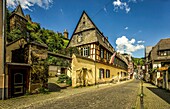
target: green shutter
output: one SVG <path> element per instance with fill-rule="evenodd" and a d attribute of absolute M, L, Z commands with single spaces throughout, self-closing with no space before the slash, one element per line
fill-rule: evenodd
<path fill-rule="evenodd" d="M 83 48 L 81 48 L 81 56 L 83 56 Z"/>
<path fill-rule="evenodd" d="M 88 56 L 90 56 L 90 47 L 88 47 Z"/>

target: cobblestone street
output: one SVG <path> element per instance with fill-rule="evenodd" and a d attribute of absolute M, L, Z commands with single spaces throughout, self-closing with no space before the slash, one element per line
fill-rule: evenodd
<path fill-rule="evenodd" d="M 162 89 L 158 88 L 155 86 L 149 83 L 145 83 L 143 84 L 144 100 L 144 109 L 170 109 L 170 92 L 165 90 L 166 89 Z M 140 109 L 140 101 L 138 96 L 137 105 L 137 109 Z M 139 92 L 137 93 L 140 93 L 140 89 Z"/>
<path fill-rule="evenodd" d="M 131 81 L 133 82 L 128 82 L 114 87 L 100 88 L 86 92 L 74 95 L 59 99 L 54 99 L 50 101 L 44 103 L 40 103 L 26 108 L 28 108 L 33 109 L 31 108 L 46 109 L 48 108 L 55 109 L 53 108 L 58 109 L 129 109 L 133 108 L 136 104 L 137 94 L 139 86 L 139 81 Z"/>

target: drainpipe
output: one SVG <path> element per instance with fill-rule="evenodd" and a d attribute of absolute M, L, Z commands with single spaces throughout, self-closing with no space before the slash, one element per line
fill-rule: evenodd
<path fill-rule="evenodd" d="M 3 81 L 3 85 L 4 87 L 2 91 L 2 100 L 6 99 L 5 98 L 5 94 L 6 82 L 5 67 L 5 59 L 6 61 L 5 57 L 6 59 L 5 54 L 5 50 L 6 46 L 5 48 L 6 42 L 5 42 L 6 28 L 6 19 L 5 21 L 6 15 L 6 0 L 2 0 L 2 19 L 3 17 L 2 26 L 2 49 L 3 53 L 2 56 L 4 60 L 3 59 L 2 65 L 3 73 L 4 71 L 3 78 L 4 78 Z"/>
<path fill-rule="evenodd" d="M 96 58 L 94 62 L 95 64 L 95 86 L 96 84 Z"/>
<path fill-rule="evenodd" d="M 95 58 L 94 62 L 95 66 L 95 86 L 96 84 L 96 80 L 97 82 L 96 77 L 96 44 L 95 46 Z"/>

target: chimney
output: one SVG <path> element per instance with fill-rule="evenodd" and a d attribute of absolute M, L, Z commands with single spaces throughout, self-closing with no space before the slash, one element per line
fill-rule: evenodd
<path fill-rule="evenodd" d="M 69 32 L 68 34 L 67 29 L 65 29 L 63 33 L 64 34 L 64 38 L 68 39 L 68 36 Z"/>

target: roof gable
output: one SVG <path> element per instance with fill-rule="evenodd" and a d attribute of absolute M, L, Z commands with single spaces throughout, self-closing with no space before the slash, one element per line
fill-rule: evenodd
<path fill-rule="evenodd" d="M 20 16 L 26 19 L 24 13 L 20 4 L 16 7 L 16 8 L 12 13 L 10 17 L 14 15 L 15 14 Z"/>
<path fill-rule="evenodd" d="M 77 25 L 73 34 L 86 30 L 94 28 L 96 28 L 96 27 L 90 18 L 84 10 L 81 16 Z"/>
<path fill-rule="evenodd" d="M 76 46 L 89 43 L 98 42 L 104 47 L 110 51 L 113 52 L 114 50 L 114 49 L 111 44 L 110 44 L 108 40 L 103 34 L 97 27 L 93 22 L 90 17 L 89 17 L 85 11 L 84 10 L 80 18 L 74 31 L 69 42 L 67 46 L 68 47 Z M 75 44 L 75 43 L 77 39 L 76 37 L 77 37 L 76 35 L 82 32 L 87 32 L 87 34 L 85 34 L 86 38 L 85 36 L 84 40 L 85 38 L 84 43 L 79 44 Z M 93 31 L 97 31 L 97 33 L 95 32 L 91 32 Z M 72 43 L 73 41 L 74 43 L 74 44 Z"/>

